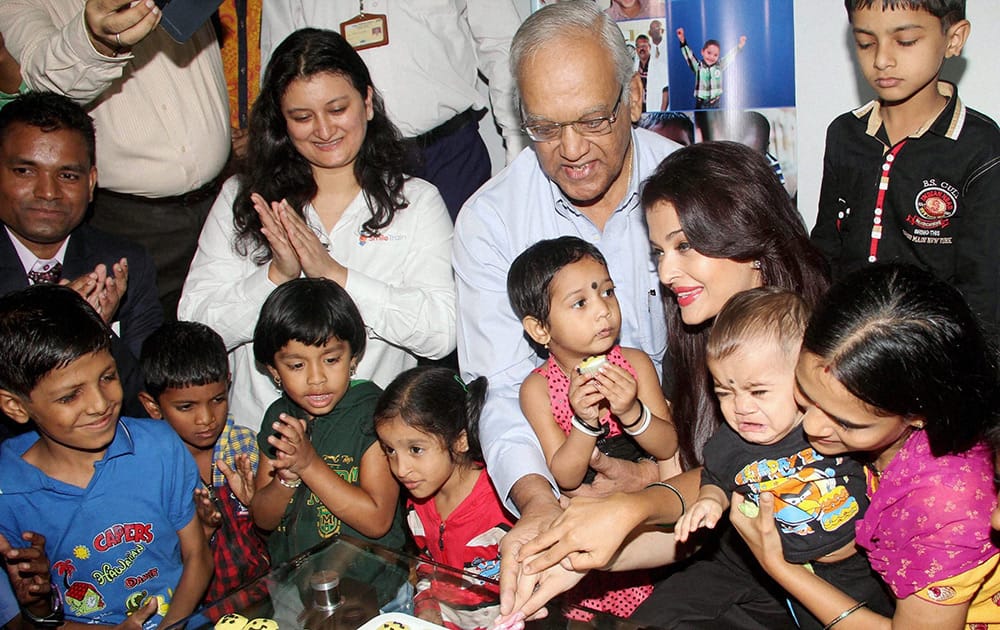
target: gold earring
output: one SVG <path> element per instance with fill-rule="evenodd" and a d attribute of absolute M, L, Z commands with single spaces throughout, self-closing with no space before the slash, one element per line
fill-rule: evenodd
<path fill-rule="evenodd" d="M 916 430 L 920 430 L 924 429 L 925 425 L 925 421 L 915 421 L 912 426 Z"/>
<path fill-rule="evenodd" d="M 274 374 L 273 379 L 275 386 L 280 389 L 282 385 L 280 376 Z"/>

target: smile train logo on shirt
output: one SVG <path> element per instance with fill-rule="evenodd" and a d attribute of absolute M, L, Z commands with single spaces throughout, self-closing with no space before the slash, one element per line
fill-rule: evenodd
<path fill-rule="evenodd" d="M 397 241 L 401 241 L 406 239 L 406 235 L 388 234 L 384 233 L 373 234 L 369 234 L 359 230 L 359 239 L 358 244 L 362 247 L 370 243 Z"/>

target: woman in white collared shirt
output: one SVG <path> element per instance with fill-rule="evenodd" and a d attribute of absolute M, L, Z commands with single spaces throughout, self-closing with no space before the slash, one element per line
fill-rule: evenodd
<path fill-rule="evenodd" d="M 221 334 L 230 350 L 233 379 L 229 405 L 238 423 L 258 429 L 265 408 L 281 394 L 252 357 L 252 336 L 260 306 L 276 286 L 299 276 L 326 277 L 343 286 L 357 303 L 370 334 L 366 352 L 357 368 L 357 377 L 369 379 L 384 387 L 400 372 L 415 365 L 417 356 L 440 358 L 454 350 L 456 342 L 454 285 L 450 263 L 452 224 L 440 195 L 432 185 L 403 173 L 407 152 L 390 120 L 361 57 L 336 32 L 305 28 L 290 35 L 274 52 L 251 115 L 248 158 L 241 174 L 226 182 L 204 226 L 180 302 L 178 317 L 203 322 Z"/>

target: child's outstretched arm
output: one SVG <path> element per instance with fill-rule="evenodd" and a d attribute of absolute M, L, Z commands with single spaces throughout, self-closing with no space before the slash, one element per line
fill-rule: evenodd
<path fill-rule="evenodd" d="M 204 595 L 214 571 L 214 563 L 212 554 L 207 544 L 199 517 L 195 515 L 187 525 L 177 532 L 180 542 L 180 547 L 183 564 L 183 570 L 170 603 L 168 611 L 161 624 L 165 628 L 192 613 Z"/>
<path fill-rule="evenodd" d="M 603 366 L 595 379 L 599 388 L 609 401 L 611 408 L 627 432 L 634 437 L 641 447 L 658 460 L 669 460 L 677 451 L 678 439 L 669 406 L 663 395 L 655 367 L 644 351 L 632 348 L 622 348 L 623 356 L 629 361 L 636 373 L 635 379 L 622 368 L 609 364 Z M 648 425 L 644 416 L 643 404 L 649 412 Z"/>
<path fill-rule="evenodd" d="M 747 36 L 743 35 L 739 38 L 737 47 L 735 47 L 725 54 L 718 62 L 718 68 L 721 70 L 725 70 L 735 59 L 738 54 L 742 51 L 746 44 L 747 40 Z"/>
<path fill-rule="evenodd" d="M 548 466 L 560 488 L 567 490 L 576 489 L 583 482 L 597 438 L 573 427 L 567 436 L 557 423 L 553 416 L 546 378 L 539 374 L 531 374 L 525 380 L 520 389 L 519 396 L 521 409 L 538 438 L 546 459 Z M 575 372 L 571 375 L 570 392 L 586 396 L 586 392 L 580 391 L 581 376 Z M 599 426 L 596 406 L 592 412 L 580 418 L 590 426 Z M 596 396 L 594 406 L 600 397 L 592 386 L 590 396 Z"/>
<path fill-rule="evenodd" d="M 680 43 L 682 55 L 692 72 L 697 73 L 699 66 L 699 62 L 691 49 L 686 42 L 684 29 L 679 27 L 675 30 Z"/>
<path fill-rule="evenodd" d="M 704 527 L 712 530 L 730 504 L 725 493 L 719 486 L 707 484 L 701 487 L 698 500 L 680 517 L 675 526 L 675 535 L 678 542 L 686 542 L 692 532 Z"/>

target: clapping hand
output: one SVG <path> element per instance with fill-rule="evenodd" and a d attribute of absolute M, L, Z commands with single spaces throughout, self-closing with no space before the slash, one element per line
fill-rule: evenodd
<path fill-rule="evenodd" d="M 279 217 L 279 213 L 286 207 L 291 212 L 291 207 L 285 199 L 279 202 L 268 202 L 260 195 L 252 192 L 251 199 L 261 221 L 261 232 L 266 239 L 271 250 L 271 259 L 268 271 L 269 278 L 277 285 L 299 277 L 301 270 L 300 262 Z"/>

